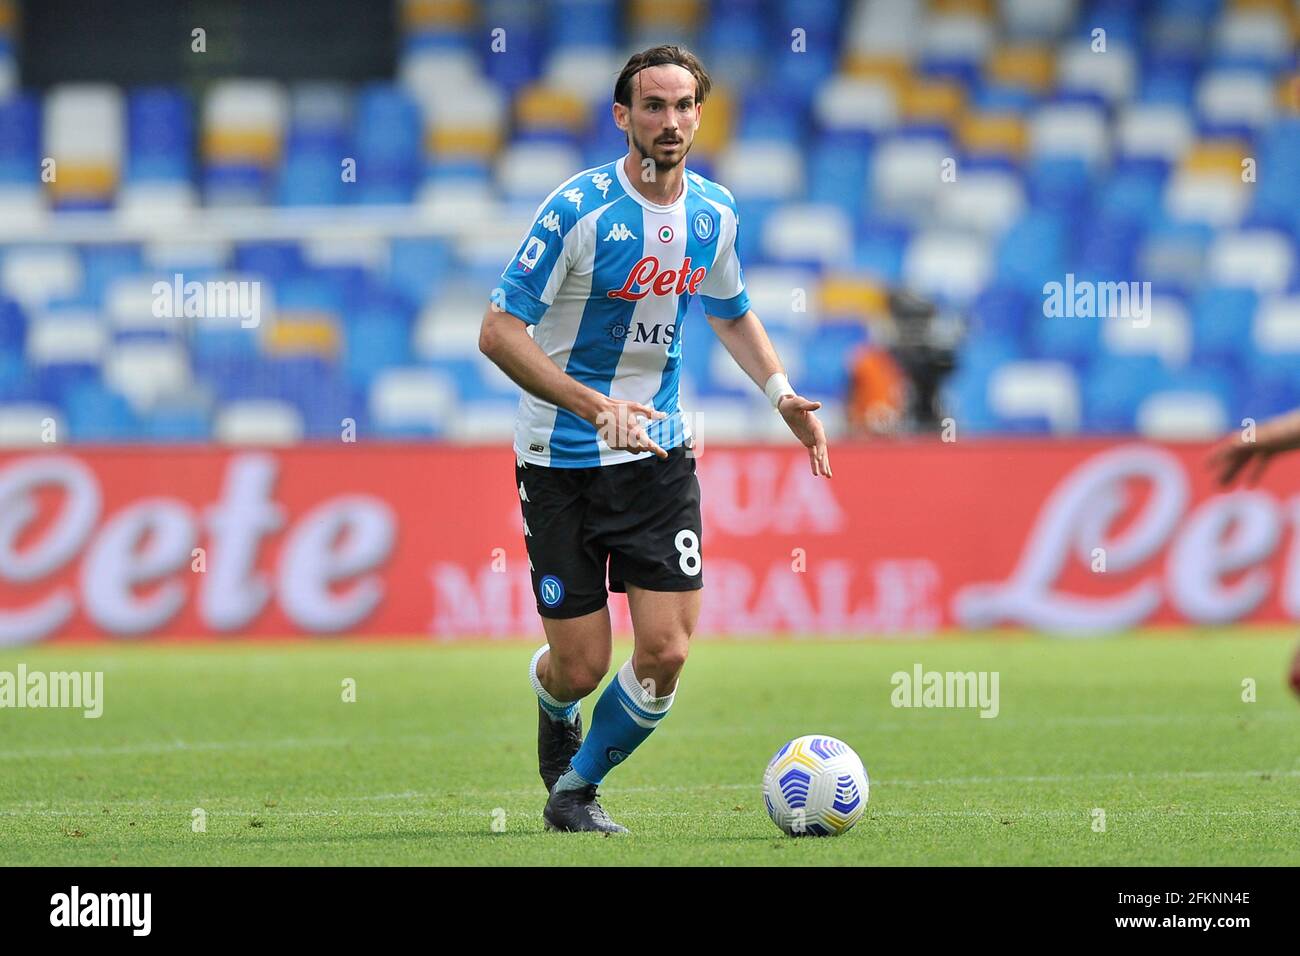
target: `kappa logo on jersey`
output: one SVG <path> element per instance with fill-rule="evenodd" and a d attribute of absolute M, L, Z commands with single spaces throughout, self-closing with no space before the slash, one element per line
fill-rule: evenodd
<path fill-rule="evenodd" d="M 608 234 L 604 237 L 603 241 L 620 241 L 638 238 L 625 223 L 619 222 L 613 224 Z"/>
<path fill-rule="evenodd" d="M 536 265 L 546 247 L 545 242 L 537 237 L 530 237 L 519 260 L 519 265 L 526 271 L 531 271 Z"/>
<path fill-rule="evenodd" d="M 612 181 L 610 176 L 606 173 L 598 172 L 591 177 L 593 185 L 601 192 L 602 198 L 607 198 L 607 193 Z"/>
<path fill-rule="evenodd" d="M 565 199 L 574 204 L 575 208 L 580 211 L 583 197 L 582 191 L 577 188 L 571 188 L 562 194 Z"/>
<path fill-rule="evenodd" d="M 537 224 L 550 231 L 559 234 L 561 230 L 561 218 L 553 211 L 548 211 L 547 214 L 540 219 Z"/>
<path fill-rule="evenodd" d="M 692 270 L 690 256 L 684 259 L 680 269 L 669 268 L 661 270 L 658 258 L 647 255 L 637 262 L 630 272 L 621 289 L 608 291 L 607 297 L 637 301 L 652 293 L 657 296 L 690 294 L 694 296 L 707 274 L 707 269 L 702 266 Z M 633 286 L 641 286 L 639 290 L 634 290 Z"/>

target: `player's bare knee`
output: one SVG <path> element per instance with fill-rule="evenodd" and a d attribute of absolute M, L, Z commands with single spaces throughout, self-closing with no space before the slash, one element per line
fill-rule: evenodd
<path fill-rule="evenodd" d="M 679 642 L 673 641 L 642 649 L 637 653 L 634 667 L 638 676 L 642 679 L 653 679 L 660 687 L 673 683 L 684 667 L 688 654 L 688 644 L 684 641 Z"/>
<path fill-rule="evenodd" d="M 565 695 L 563 699 L 572 700 L 584 698 L 593 692 L 599 685 L 608 669 L 608 662 L 603 666 L 597 661 L 581 658 L 569 660 L 556 660 L 552 662 L 552 676 L 555 684 L 562 686 Z"/>

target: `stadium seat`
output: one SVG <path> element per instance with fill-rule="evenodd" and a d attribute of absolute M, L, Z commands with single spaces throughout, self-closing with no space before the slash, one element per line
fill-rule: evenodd
<path fill-rule="evenodd" d="M 297 409 L 285 402 L 270 400 L 251 400 L 227 404 L 217 410 L 212 431 L 214 440 L 225 444 L 240 445 L 291 445 L 300 442 L 304 436 L 305 427 L 301 416 Z"/>
<path fill-rule="evenodd" d="M 1053 433 L 1071 433 L 1079 429 L 1081 418 L 1079 392 L 1074 373 L 1069 366 L 1058 362 L 1011 362 L 999 367 L 990 378 L 988 385 L 988 406 L 1011 431 L 1032 431 L 1043 425 Z"/>

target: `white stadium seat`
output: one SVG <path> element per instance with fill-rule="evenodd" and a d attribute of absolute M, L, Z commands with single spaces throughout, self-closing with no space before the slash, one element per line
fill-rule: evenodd
<path fill-rule="evenodd" d="M 475 400 L 459 404 L 447 422 L 447 434 L 450 439 L 467 443 L 490 443 L 496 445 L 509 442 L 513 439 L 517 402 L 502 398 Z"/>
<path fill-rule="evenodd" d="M 980 170 L 960 175 L 952 182 L 943 183 L 937 194 L 937 212 L 943 223 L 957 230 L 971 230 L 991 235 L 1001 234 L 1018 220 L 1027 203 L 1020 178 L 1012 173 L 994 170 Z"/>
<path fill-rule="evenodd" d="M 1108 124 L 1103 112 L 1092 106 L 1078 103 L 1048 105 L 1038 109 L 1031 118 L 1029 132 L 1031 153 L 1041 157 L 1074 157 L 1082 159 L 1092 166 L 1100 165 L 1109 159 L 1110 147 Z"/>
<path fill-rule="evenodd" d="M 1179 171 L 1169 177 L 1164 194 L 1164 205 L 1171 218 L 1182 221 L 1199 222 L 1221 228 L 1234 226 L 1240 223 L 1248 208 L 1251 198 L 1251 190 L 1237 178 L 1220 174 Z"/>
<path fill-rule="evenodd" d="M 92 165 L 106 167 L 116 171 L 121 169 L 125 140 L 123 93 L 117 86 L 110 84 L 58 84 L 46 95 L 43 119 L 43 154 L 56 160 L 56 164 Z"/>
<path fill-rule="evenodd" d="M 234 445 L 292 445 L 302 440 L 305 430 L 301 414 L 293 405 L 277 400 L 256 399 L 232 402 L 217 408 L 212 433 L 218 442 Z"/>
<path fill-rule="evenodd" d="M 1294 52 L 1291 24 L 1274 9 L 1225 9 L 1218 18 L 1213 29 L 1212 44 L 1216 52 L 1229 56 L 1246 57 L 1281 66 Z"/>
<path fill-rule="evenodd" d="M 503 151 L 496 163 L 496 182 L 506 200 L 534 200 L 549 195 L 557 186 L 584 168 L 581 153 L 573 147 L 564 144 L 527 142 L 510 146 Z"/>
<path fill-rule="evenodd" d="M 1078 10 L 1077 0 L 1001 0 L 998 7 L 1009 35 L 1018 38 L 1052 38 L 1061 35 L 1074 23 Z"/>
<path fill-rule="evenodd" d="M 875 151 L 870 174 L 872 190 L 884 211 L 920 217 L 929 213 L 941 186 L 949 186 L 942 179 L 944 160 L 955 157 L 957 151 L 937 139 L 926 137 L 895 137 L 883 141 Z"/>
<path fill-rule="evenodd" d="M 40 246 L 12 249 L 4 255 L 3 266 L 0 270 L 0 292 L 30 308 L 39 307 L 54 299 L 74 296 L 82 289 L 83 270 L 80 258 L 72 248 L 58 246 Z"/>
<path fill-rule="evenodd" d="M 832 130 L 860 130 L 878 132 L 894 128 L 898 121 L 898 106 L 893 88 L 885 82 L 847 77 L 837 77 L 820 86 L 815 95 L 813 111 L 819 125 Z"/>
<path fill-rule="evenodd" d="M 25 354 L 26 359 L 36 367 L 59 364 L 99 364 L 109 344 L 108 327 L 93 310 L 76 309 L 51 313 L 37 313 L 28 326 Z"/>
<path fill-rule="evenodd" d="M 419 357 L 428 359 L 449 358 L 475 358 L 479 355 L 478 346 L 482 315 L 485 310 L 480 300 L 478 310 L 473 312 L 450 308 L 444 303 L 438 302 L 426 308 L 421 314 L 414 333 L 413 344 L 415 352 Z"/>
<path fill-rule="evenodd" d="M 1265 230 L 1245 230 L 1219 234 L 1211 245 L 1207 257 L 1208 278 L 1220 285 L 1249 287 L 1262 294 L 1280 292 L 1287 288 L 1295 267 L 1293 245 L 1285 235 Z"/>
<path fill-rule="evenodd" d="M 1271 296 L 1258 304 L 1252 325 L 1252 338 L 1257 350 L 1263 353 L 1278 354 L 1300 354 L 1300 295 Z"/>
<path fill-rule="evenodd" d="M 985 17 L 968 14 L 929 15 L 922 21 L 920 43 L 922 56 L 950 60 L 967 61 L 974 63 L 983 62 L 990 50 L 996 37 L 994 24 Z"/>
<path fill-rule="evenodd" d="M 848 22 L 848 49 L 857 54 L 897 56 L 910 59 L 919 49 L 925 4 L 920 0 L 860 0 Z"/>
<path fill-rule="evenodd" d="M 1254 128 L 1262 127 L 1273 118 L 1275 93 L 1273 84 L 1268 76 L 1254 71 L 1224 69 L 1211 71 L 1203 75 L 1197 85 L 1196 104 L 1198 112 L 1204 119 L 1214 123 L 1241 124 Z"/>
<path fill-rule="evenodd" d="M 738 141 L 722 151 L 718 163 L 718 180 L 726 184 L 739 199 L 760 199 L 791 200 L 797 198 L 804 190 L 804 163 L 802 150 L 797 145 L 764 141 Z"/>
<path fill-rule="evenodd" d="M 1108 42 L 1105 51 L 1094 51 L 1089 37 L 1066 43 L 1058 53 L 1058 86 L 1063 90 L 1098 94 L 1111 103 L 1130 99 L 1135 89 L 1137 76 L 1137 64 L 1132 50 L 1119 42 Z"/>
<path fill-rule="evenodd" d="M 806 327 L 814 321 L 820 283 L 816 273 L 809 270 L 784 266 L 778 267 L 757 265 L 745 270 L 746 287 L 753 309 L 764 321 L 796 328 Z M 802 310 L 798 310 L 802 299 Z"/>
<path fill-rule="evenodd" d="M 987 283 L 992 274 L 993 258 L 989 244 L 981 238 L 956 234 L 948 231 L 933 231 L 920 234 L 910 241 L 904 254 L 903 273 L 904 282 L 923 294 L 933 295 L 960 304 L 969 302 Z"/>
<path fill-rule="evenodd" d="M 17 403 L 13 404 L 0 404 L 0 447 L 44 447 L 51 448 L 68 437 L 65 422 L 59 410 L 52 406 L 34 403 Z M 46 442 L 46 436 L 52 434 L 56 443 Z"/>
<path fill-rule="evenodd" d="M 1228 415 L 1219 398 L 1208 392 L 1171 390 L 1154 393 L 1142 400 L 1136 412 L 1136 426 L 1140 435 L 1153 440 L 1172 441 L 1213 439 L 1223 434 L 1228 429 Z"/>
<path fill-rule="evenodd" d="M 380 372 L 372 382 L 369 399 L 370 414 L 378 428 L 419 428 L 440 429 L 457 408 L 457 395 L 455 385 L 444 375 L 429 369 L 415 368 L 392 368 Z"/>
<path fill-rule="evenodd" d="M 150 409 L 168 397 L 187 388 L 191 382 L 190 369 L 184 347 L 177 342 L 124 342 L 113 347 L 105 356 L 103 367 L 104 380 L 109 387 L 126 397 L 133 407 L 139 410 Z"/>
<path fill-rule="evenodd" d="M 988 400 L 990 407 L 1001 416 L 1008 418 L 1042 417 L 1047 419 L 1055 433 L 1071 433 L 1078 430 L 1080 419 L 1080 402 L 1078 385 L 1073 371 L 1067 363 L 1053 361 L 1017 361 L 1002 365 L 993 372 L 988 385 Z"/>
<path fill-rule="evenodd" d="M 853 245 L 853 225 L 847 213 L 839 206 L 805 204 L 787 204 L 778 209 L 764 222 L 761 240 L 764 254 L 774 261 L 819 262 L 825 266 L 847 265 L 850 261 Z"/>
<path fill-rule="evenodd" d="M 1116 317 L 1101 320 L 1103 345 L 1114 355 L 1152 355 L 1158 357 L 1170 368 L 1184 367 L 1190 358 L 1192 345 L 1192 331 L 1186 308 L 1179 299 L 1168 296 L 1154 296 L 1147 305 L 1149 312 L 1147 321 Z"/>
<path fill-rule="evenodd" d="M 1116 144 L 1120 154 L 1134 158 L 1157 158 L 1172 162 L 1178 160 L 1195 139 L 1194 125 L 1186 111 L 1176 106 L 1156 104 L 1133 104 L 1121 109 L 1116 122 Z"/>

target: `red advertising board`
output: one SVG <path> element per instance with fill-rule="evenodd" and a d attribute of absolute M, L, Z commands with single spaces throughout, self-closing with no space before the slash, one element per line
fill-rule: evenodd
<path fill-rule="evenodd" d="M 697 461 L 704 506 L 704 607 L 698 635 L 814 634 L 848 638 L 1006 625 L 1078 636 L 1154 624 L 1286 621 L 1300 617 L 1300 553 L 1294 528 L 1300 519 L 1300 459 L 1277 461 L 1258 488 L 1218 493 L 1202 465 L 1206 446 L 1094 441 L 978 441 L 846 444 L 833 448 L 834 479 L 814 479 L 799 448 L 707 446 Z M 509 448 L 342 444 L 269 450 L 172 447 L 13 452 L 0 455 L 0 645 L 83 639 L 236 638 L 306 634 L 491 639 L 539 633 Z M 611 600 L 617 626 L 628 629 L 622 597 Z"/>

